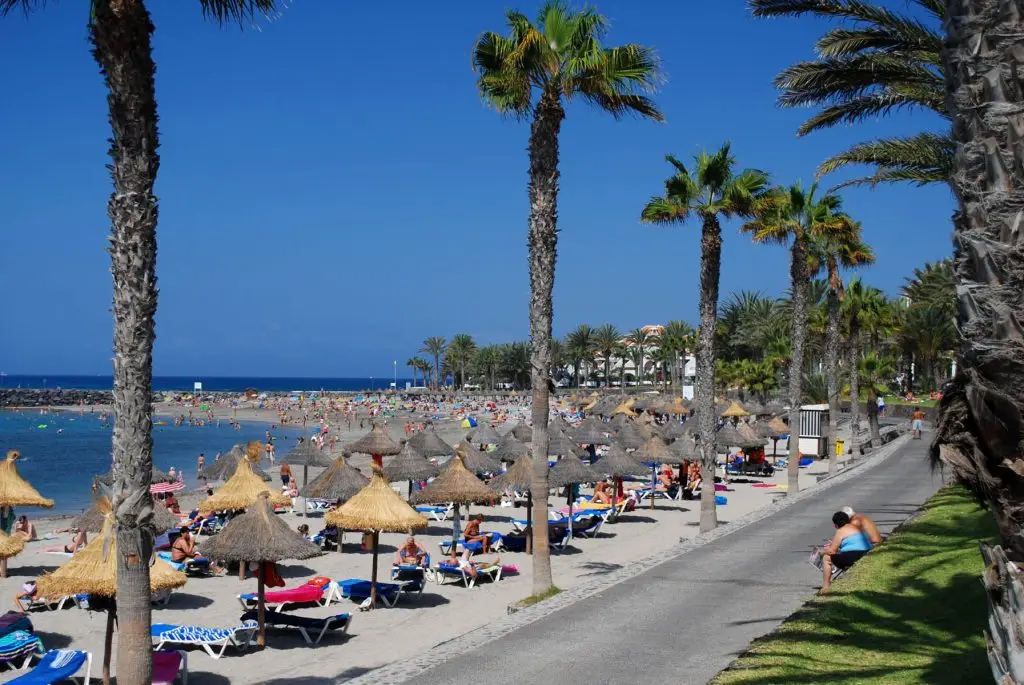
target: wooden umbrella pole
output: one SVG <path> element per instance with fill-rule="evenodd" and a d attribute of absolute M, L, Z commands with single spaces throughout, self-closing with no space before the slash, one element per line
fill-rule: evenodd
<path fill-rule="evenodd" d="M 525 551 L 528 555 L 532 555 L 532 490 L 528 490 L 527 521 Z"/>
<path fill-rule="evenodd" d="M 258 614 L 259 632 L 257 644 L 260 649 L 265 648 L 265 585 L 264 562 L 260 562 L 260 566 L 257 572 L 258 586 Z"/>
<path fill-rule="evenodd" d="M 652 461 L 652 487 L 650 495 L 650 509 L 654 510 L 655 506 L 654 505 L 655 495 L 657 483 L 657 467 Z"/>
<path fill-rule="evenodd" d="M 112 648 L 112 639 L 114 627 L 116 605 L 108 606 L 104 640 L 104 650 L 102 670 L 102 680 L 105 685 L 110 685 L 110 668 Z"/>
<path fill-rule="evenodd" d="M 378 556 L 379 531 L 375 530 L 372 533 L 372 542 L 373 554 L 371 580 L 370 599 L 370 609 L 374 609 L 377 592 Z"/>
<path fill-rule="evenodd" d="M 8 572 L 7 559 L 0 559 L 0 578 L 6 578 Z"/>

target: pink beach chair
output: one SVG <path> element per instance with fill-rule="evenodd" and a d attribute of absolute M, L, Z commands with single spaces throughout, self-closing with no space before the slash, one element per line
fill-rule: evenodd
<path fill-rule="evenodd" d="M 297 604 L 306 604 L 310 603 L 325 604 L 323 588 L 316 585 L 306 584 L 300 586 L 283 590 L 265 592 L 265 602 L 267 606 L 276 608 L 283 611 L 288 605 Z M 238 595 L 239 602 L 244 610 L 252 608 L 257 602 L 257 593 L 247 593 Z"/>
<path fill-rule="evenodd" d="M 188 680 L 187 653 L 183 651 L 155 651 L 153 655 L 153 685 L 174 685 L 175 681 L 180 681 L 180 685 L 187 685 Z"/>

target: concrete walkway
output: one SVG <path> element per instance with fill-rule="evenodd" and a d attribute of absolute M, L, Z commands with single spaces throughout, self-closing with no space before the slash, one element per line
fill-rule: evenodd
<path fill-rule="evenodd" d="M 760 521 L 530 624 L 492 643 L 442 663 L 407 681 L 416 685 L 473 685 L 495 677 L 507 682 L 540 682 L 587 685 L 626 683 L 704 684 L 739 655 L 752 640 L 771 631 L 820 587 L 821 575 L 806 562 L 811 548 L 833 533 L 830 517 L 840 506 L 849 505 L 875 520 L 884 534 L 907 518 L 942 485 L 940 475 L 931 473 L 925 455 L 929 437 L 911 441 L 884 462 Z"/>

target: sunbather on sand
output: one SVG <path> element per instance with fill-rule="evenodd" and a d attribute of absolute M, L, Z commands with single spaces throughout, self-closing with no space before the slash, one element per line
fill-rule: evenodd
<path fill-rule="evenodd" d="M 14 534 L 22 536 L 27 541 L 33 541 L 37 539 L 36 529 L 33 523 L 28 520 L 27 516 L 21 515 L 14 526 Z"/>
<path fill-rule="evenodd" d="M 424 566 L 427 555 L 426 551 L 416 540 L 414 536 L 409 536 L 403 545 L 396 551 L 393 565 L 397 566 L 405 564 L 414 564 L 418 566 Z"/>
<path fill-rule="evenodd" d="M 477 514 L 474 518 L 470 520 L 465 529 L 464 538 L 466 542 L 481 542 L 482 546 L 482 552 L 487 554 L 490 550 L 490 538 L 489 534 L 480 532 L 480 527 L 483 521 L 483 514 Z"/>
<path fill-rule="evenodd" d="M 463 570 L 472 578 L 476 578 L 479 570 L 495 566 L 500 564 L 500 557 L 485 561 L 472 561 L 470 558 L 470 552 L 467 548 L 460 557 L 453 546 L 450 552 L 448 560 L 449 565 L 456 566 Z"/>
<path fill-rule="evenodd" d="M 71 541 L 70 545 L 60 545 L 45 548 L 43 551 L 49 553 L 65 553 L 72 554 L 86 546 L 88 542 L 86 531 L 83 529 L 78 531 Z"/>

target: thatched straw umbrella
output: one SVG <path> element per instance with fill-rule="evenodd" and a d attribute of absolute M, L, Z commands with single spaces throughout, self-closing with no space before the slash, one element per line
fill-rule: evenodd
<path fill-rule="evenodd" d="M 613 497 L 613 502 L 617 501 L 618 490 L 623 476 L 646 476 L 646 467 L 638 462 L 629 455 L 617 444 L 613 444 L 609 450 L 592 465 L 596 472 L 613 477 L 615 481 L 615 489 Z"/>
<path fill-rule="evenodd" d="M 571 455 L 562 457 L 549 472 L 549 485 L 556 488 L 561 487 L 567 487 L 567 501 L 569 509 L 569 537 L 572 538 L 572 523 L 574 499 L 572 486 L 583 483 L 596 482 L 602 479 L 601 474 L 594 468 L 585 464 L 579 459 Z"/>
<path fill-rule="evenodd" d="M 41 575 L 37 580 L 37 588 L 39 596 L 51 599 L 82 594 L 87 594 L 112 600 L 116 597 L 117 585 L 117 544 L 113 516 L 108 510 L 100 536 L 95 537 L 85 548 L 75 553 L 67 563 L 52 573 Z M 185 574 L 175 570 L 162 560 L 154 559 L 149 569 L 150 591 L 154 593 L 182 587 L 187 581 Z M 103 673 L 103 683 L 110 683 L 110 660 L 114 622 L 116 618 L 116 599 L 108 606 L 104 646 Z"/>
<path fill-rule="evenodd" d="M 579 444 L 596 445 L 606 445 L 610 444 L 610 439 L 607 434 L 612 432 L 610 426 L 592 417 L 588 417 L 577 426 L 572 434 L 574 440 Z"/>
<path fill-rule="evenodd" d="M 239 462 L 246 459 L 246 446 L 237 443 L 228 453 L 224 454 L 199 472 L 197 476 L 208 481 L 219 481 L 226 482 L 237 470 Z M 252 472 L 265 482 L 271 482 L 271 477 L 259 468 L 258 461 L 250 464 Z"/>
<path fill-rule="evenodd" d="M 316 467 L 329 468 L 334 461 L 313 444 L 312 440 L 308 440 L 303 437 L 299 437 L 297 445 L 279 460 L 281 464 L 287 464 L 291 466 L 303 466 L 303 487 L 308 483 L 308 468 L 311 466 Z"/>
<path fill-rule="evenodd" d="M 744 409 L 748 411 L 750 415 L 757 416 L 765 415 L 764 405 L 763 405 L 756 401 L 750 401 L 742 405 Z"/>
<path fill-rule="evenodd" d="M 378 566 L 378 545 L 380 532 L 406 532 L 428 526 L 427 518 L 410 507 L 390 486 L 381 468 L 375 467 L 369 485 L 338 509 L 327 514 L 326 522 L 342 529 L 371 531 L 373 557 L 369 608 L 374 608 L 376 597 L 376 589 Z"/>
<path fill-rule="evenodd" d="M 732 401 L 728 407 L 719 415 L 723 418 L 739 418 L 749 416 L 750 413 L 743 408 L 737 401 Z"/>
<path fill-rule="evenodd" d="M 672 440 L 680 438 L 684 436 L 693 434 L 693 427 L 690 422 L 680 423 L 678 421 L 672 420 L 667 423 L 661 430 L 661 436 L 667 440 Z"/>
<path fill-rule="evenodd" d="M 629 418 L 624 414 L 617 414 L 608 423 L 609 428 L 616 432 L 630 423 Z"/>
<path fill-rule="evenodd" d="M 649 439 L 642 434 L 638 427 L 631 423 L 628 423 L 615 433 L 613 441 L 625 449 L 630 450 L 638 449 Z"/>
<path fill-rule="evenodd" d="M 494 452 L 489 454 L 503 462 L 514 462 L 529 452 L 527 445 L 517 439 L 511 432 L 501 437 Z"/>
<path fill-rule="evenodd" d="M 615 408 L 619 406 L 620 402 L 620 397 L 615 395 L 606 395 L 601 397 L 590 411 L 591 413 L 603 415 L 607 416 L 612 414 Z"/>
<path fill-rule="evenodd" d="M 7 454 L 5 459 L 0 465 L 0 507 L 33 506 L 51 508 L 54 504 L 53 500 L 42 497 L 40 493 L 19 475 L 15 463 L 20 457 L 20 453 L 16 450 L 10 450 Z"/>
<path fill-rule="evenodd" d="M 635 402 L 634 400 L 631 399 L 621 402 L 610 414 L 615 415 L 623 414 L 631 418 L 637 416 L 637 414 L 632 408 Z"/>
<path fill-rule="evenodd" d="M 407 442 L 414 449 L 427 458 L 445 456 L 451 455 L 453 451 L 452 446 L 439 437 L 431 426 L 426 429 L 415 433 Z"/>
<path fill-rule="evenodd" d="M 459 505 L 482 504 L 490 504 L 500 498 L 464 465 L 462 452 L 457 451 L 438 477 L 423 489 L 415 493 L 411 498 L 412 504 L 454 504 L 453 529 L 453 545 L 458 541 L 460 531 Z"/>
<path fill-rule="evenodd" d="M 355 442 L 347 446 L 344 450 L 345 454 L 363 453 L 371 455 L 374 464 L 381 468 L 383 463 L 383 456 L 397 455 L 401 450 L 401 446 L 389 437 L 383 425 L 374 423 L 367 434 Z"/>
<path fill-rule="evenodd" d="M 258 501 L 262 492 L 268 493 L 271 504 L 285 506 L 292 500 L 283 495 L 272 493 L 266 483 L 253 472 L 253 464 L 260 459 L 261 445 L 257 440 L 248 444 L 246 458 L 239 460 L 234 475 L 211 496 L 199 503 L 199 511 L 205 514 L 220 511 L 231 511 L 245 509 Z"/>
<path fill-rule="evenodd" d="M 664 409 L 663 413 L 674 415 L 684 415 L 689 413 L 689 409 L 685 400 L 677 396 L 670 405 L 667 405 Z"/>
<path fill-rule="evenodd" d="M 763 435 L 763 437 L 770 437 L 773 442 L 773 462 L 777 462 L 777 444 L 780 436 L 788 434 L 790 431 L 788 426 L 782 419 L 777 416 L 773 416 L 767 423 L 766 430 L 772 431 L 767 435 Z"/>
<path fill-rule="evenodd" d="M 764 410 L 767 415 L 777 416 L 783 414 L 787 407 L 782 403 L 776 400 L 772 400 L 765 404 Z"/>
<path fill-rule="evenodd" d="M 440 471 L 439 467 L 427 460 L 424 455 L 417 451 L 410 440 L 405 443 L 401 452 L 387 463 L 383 470 L 389 481 L 408 480 L 409 484 L 409 497 L 413 493 L 412 486 L 413 481 L 425 480 L 437 476 Z"/>
<path fill-rule="evenodd" d="M 9 536 L 0 531 L 0 577 L 6 577 L 7 573 L 7 560 L 17 555 L 24 549 L 25 543 L 25 539 L 20 535 L 15 535 Z"/>
<path fill-rule="evenodd" d="M 716 446 L 728 450 L 729 447 L 739 447 L 749 439 L 739 433 L 735 426 L 727 422 L 717 432 L 715 438 Z"/>
<path fill-rule="evenodd" d="M 530 530 L 532 522 L 532 475 L 533 461 L 528 453 L 523 453 L 517 458 L 512 466 L 504 473 L 488 483 L 487 487 L 499 494 L 504 492 L 506 488 L 526 490 L 527 494 L 527 553 L 531 553 L 530 544 Z"/>
<path fill-rule="evenodd" d="M 242 567 L 249 562 L 257 562 L 260 566 L 257 576 L 257 607 L 259 628 L 258 645 L 262 649 L 265 645 L 265 584 L 266 564 L 287 560 L 301 560 L 318 556 L 322 553 L 320 549 L 290 528 L 284 520 L 274 514 L 269 492 L 263 492 L 244 514 L 230 520 L 219 533 L 202 546 L 203 553 L 213 559 L 226 562 L 238 562 Z"/>
<path fill-rule="evenodd" d="M 514 436 L 514 437 L 522 442 L 527 443 L 532 442 L 532 428 L 524 423 L 519 422 L 508 432 Z"/>
<path fill-rule="evenodd" d="M 657 484 L 657 469 L 658 465 L 669 462 L 673 455 L 667 444 L 659 437 L 656 436 L 651 438 L 642 445 L 631 456 L 641 462 L 650 465 L 652 472 L 652 479 L 651 484 L 652 492 L 650 498 L 650 508 L 654 510 L 654 494 Z"/>
<path fill-rule="evenodd" d="M 455 454 L 461 456 L 465 467 L 471 472 L 475 474 L 484 474 L 501 472 L 503 468 L 501 462 L 490 453 L 481 451 L 464 441 L 458 444 L 455 448 Z"/>
<path fill-rule="evenodd" d="M 349 499 L 363 489 L 369 481 L 358 469 L 347 464 L 343 456 L 331 461 L 330 467 L 301 489 L 300 494 L 306 499 L 318 499 L 334 501 Z"/>
<path fill-rule="evenodd" d="M 696 442 L 692 435 L 685 435 L 676 439 L 668 446 L 670 451 L 676 459 L 681 462 L 694 460 L 697 455 L 696 446 Z"/>
<path fill-rule="evenodd" d="M 467 440 L 474 445 L 478 445 L 497 444 L 500 439 L 499 433 L 488 423 L 481 423 L 474 429 L 467 434 Z"/>

